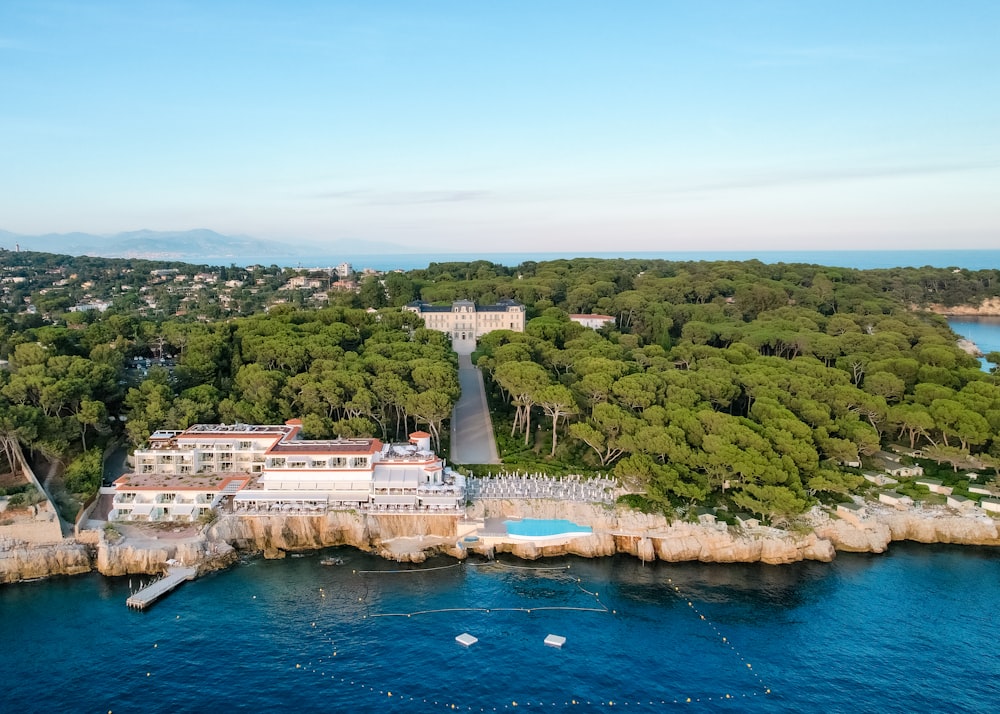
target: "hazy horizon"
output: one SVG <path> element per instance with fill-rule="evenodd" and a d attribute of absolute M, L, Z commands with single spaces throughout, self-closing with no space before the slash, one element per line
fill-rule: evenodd
<path fill-rule="evenodd" d="M 1000 243 L 1000 98 L 994 90 L 1000 70 L 1000 45 L 994 41 L 1000 6 L 981 0 L 956 5 L 846 2 L 824 6 L 788 0 L 720 3 L 573 2 L 481 4 L 232 3 L 121 4 L 106 0 L 69 4 L 41 0 L 0 5 L 0 76 L 6 103 L 0 122 L 0 154 L 9 170 L 0 175 L 3 230 L 21 234 L 210 230 L 324 249 L 332 243 L 364 240 L 435 252 L 770 250 L 992 248 Z"/>

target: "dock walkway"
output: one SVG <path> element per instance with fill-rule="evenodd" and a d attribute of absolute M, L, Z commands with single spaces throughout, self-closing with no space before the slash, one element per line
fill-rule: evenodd
<path fill-rule="evenodd" d="M 167 571 L 166 575 L 130 596 L 126 602 L 128 607 L 143 610 L 150 606 L 157 600 L 174 589 L 184 581 L 194 579 L 198 569 L 194 567 L 170 566 Z"/>

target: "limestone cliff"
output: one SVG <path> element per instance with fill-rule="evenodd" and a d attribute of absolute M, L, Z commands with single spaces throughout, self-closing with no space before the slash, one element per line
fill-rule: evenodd
<path fill-rule="evenodd" d="M 74 575 L 91 571 L 91 554 L 85 545 L 69 541 L 63 543 L 43 545 L 9 542 L 0 545 L 0 584 L 56 575 Z"/>
<path fill-rule="evenodd" d="M 202 536 L 175 541 L 132 540 L 118 539 L 110 541 L 101 535 L 96 550 L 95 567 L 102 575 L 115 576 L 134 574 L 157 574 L 163 572 L 168 560 L 175 560 L 181 563 L 198 566 L 200 574 L 232 565 L 238 557 L 234 549 L 225 542 L 211 541 Z"/>
<path fill-rule="evenodd" d="M 945 507 L 933 507 L 900 511 L 869 506 L 873 512 L 857 523 L 821 516 L 815 521 L 815 531 L 818 536 L 830 540 L 839 551 L 880 553 L 887 550 L 890 542 L 907 540 L 925 543 L 949 543 L 969 545 L 1000 546 L 1000 532 L 997 521 L 986 515 L 959 514 Z"/>
<path fill-rule="evenodd" d="M 996 521 L 987 516 L 977 517 L 965 516 L 951 513 L 945 508 L 918 510 L 881 515 L 877 518 L 891 530 L 893 540 L 909 540 L 924 543 L 951 543 L 969 545 L 1000 545 L 1000 535 Z"/>
<path fill-rule="evenodd" d="M 893 538 L 890 529 L 886 524 L 873 521 L 863 523 L 859 526 L 844 520 L 838 520 L 826 518 L 815 526 L 815 532 L 817 536 L 828 540 L 833 544 L 837 551 L 848 552 L 859 552 L 882 553 L 886 551 Z"/>
<path fill-rule="evenodd" d="M 855 523 L 830 516 L 818 508 L 811 513 L 813 532 L 795 533 L 769 528 L 738 529 L 721 524 L 700 524 L 667 520 L 664 516 L 599 505 L 548 500 L 482 501 L 471 510 L 470 517 L 566 519 L 593 528 L 591 535 L 524 541 L 507 538 L 483 538 L 475 548 L 483 551 L 494 550 L 529 559 L 569 554 L 596 558 L 623 552 L 646 561 L 757 562 L 780 564 L 805 560 L 830 561 L 838 551 L 882 553 L 897 540 L 1000 546 L 999 521 L 983 514 L 964 514 L 942 507 L 898 511 L 868 503 L 869 515 Z M 0 542 L 0 583 L 64 574 L 69 575 L 97 570 L 108 576 L 161 573 L 169 559 L 199 567 L 199 573 L 226 567 L 237 560 L 237 551 L 262 552 L 271 557 L 283 557 L 285 553 L 341 545 L 351 546 L 397 561 L 422 562 L 428 554 L 441 553 L 464 558 L 465 551 L 456 547 L 459 516 L 368 515 L 351 512 L 335 512 L 322 515 L 223 516 L 204 533 L 177 539 L 154 534 L 124 538 L 93 530 L 87 543 L 68 540 L 55 544 L 34 544 L 8 539 Z"/>
<path fill-rule="evenodd" d="M 480 504 L 475 510 L 476 515 L 509 518 L 564 518 L 593 529 L 594 535 L 577 537 L 553 544 L 511 543 L 498 544 L 495 549 L 529 559 L 566 554 L 594 557 L 626 553 L 648 561 L 656 559 L 672 562 L 689 561 L 729 563 L 734 562 L 759 562 L 778 564 L 807 560 L 831 561 L 836 553 L 831 542 L 812 533 L 800 535 L 769 528 L 743 530 L 719 524 L 707 525 L 669 521 L 662 515 L 642 513 L 626 509 L 583 503 L 565 503 L 548 500 L 510 500 Z"/>
<path fill-rule="evenodd" d="M 307 550 L 339 545 L 348 545 L 367 551 L 380 551 L 383 543 L 392 539 L 410 536 L 435 536 L 455 540 L 457 516 L 425 515 L 408 516 L 398 515 L 367 515 L 349 511 L 339 511 L 316 516 L 298 515 L 252 516 L 236 515 L 224 515 L 208 532 L 209 540 L 226 542 L 239 550 L 248 551 L 281 552 Z"/>

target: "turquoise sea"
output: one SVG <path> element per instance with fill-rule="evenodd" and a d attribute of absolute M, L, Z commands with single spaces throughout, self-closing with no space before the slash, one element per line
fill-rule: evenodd
<path fill-rule="evenodd" d="M 340 567 L 322 567 L 318 556 L 249 562 L 186 584 L 143 614 L 125 608 L 130 579 L 90 575 L 0 587 L 0 671 L 4 672 L 3 710 L 13 712 L 427 712 L 604 711 L 613 706 L 632 711 L 836 712 L 992 712 L 1000 698 L 1000 676 L 995 615 L 1000 609 L 1000 561 L 995 550 L 968 547 L 895 544 L 887 555 L 840 555 L 834 562 L 785 565 L 644 564 L 627 557 L 459 564 L 444 558 L 418 566 L 402 566 L 348 549 L 334 549 L 346 562 Z M 548 633 L 568 638 L 561 650 L 542 644 Z M 464 631 L 480 639 L 468 649 L 454 641 Z"/>

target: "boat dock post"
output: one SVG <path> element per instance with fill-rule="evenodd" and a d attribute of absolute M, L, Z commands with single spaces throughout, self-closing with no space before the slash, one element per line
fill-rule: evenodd
<path fill-rule="evenodd" d="M 127 607 L 143 610 L 150 606 L 157 600 L 174 589 L 182 582 L 194 579 L 198 569 L 194 567 L 187 567 L 171 566 L 163 577 L 130 596 L 126 602 Z"/>

